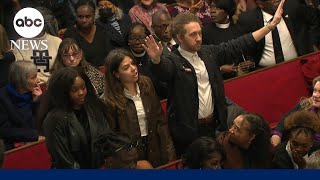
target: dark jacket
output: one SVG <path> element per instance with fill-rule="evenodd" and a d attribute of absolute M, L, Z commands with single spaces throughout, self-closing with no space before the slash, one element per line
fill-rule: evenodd
<path fill-rule="evenodd" d="M 38 133 L 36 129 L 34 116 L 34 112 L 37 107 L 37 103 L 32 103 L 30 98 L 30 105 L 24 106 L 18 106 L 15 102 L 19 101 L 18 99 L 8 94 L 6 87 L 0 88 L 0 139 L 3 139 L 7 150 L 14 148 L 14 142 L 29 142 L 38 140 Z"/>
<path fill-rule="evenodd" d="M 146 92 L 146 90 L 140 86 L 140 92 L 141 98 L 144 108 L 146 114 L 146 118 L 148 130 L 147 142 L 148 146 L 148 152 L 147 159 L 154 167 L 162 165 L 167 163 L 170 161 L 175 160 L 175 150 L 171 138 L 168 127 L 167 122 L 164 117 L 160 104 L 160 102 L 156 94 L 150 79 L 144 76 L 140 76 L 140 78 L 147 78 L 148 86 L 152 86 L 150 94 Z M 136 108 L 134 102 L 130 99 L 127 98 L 127 102 L 125 106 L 125 111 L 120 110 L 116 109 L 110 112 L 110 117 L 108 117 L 108 121 L 112 129 L 116 132 L 127 133 L 133 141 L 138 141 L 141 137 L 140 129 L 138 119 Z"/>
<path fill-rule="evenodd" d="M 50 111 L 45 119 L 43 124 L 43 128 L 44 134 L 46 138 L 46 143 L 50 154 L 52 158 L 52 164 L 53 168 L 66 169 L 83 169 L 100 168 L 102 164 L 103 158 L 101 154 L 95 151 L 93 144 L 97 138 L 98 134 L 105 132 L 110 132 L 107 121 L 105 117 L 102 112 L 102 109 L 97 108 L 96 106 L 88 105 L 86 103 L 83 110 L 86 112 L 89 128 L 85 128 L 77 117 L 74 112 L 68 112 L 58 109 L 54 109 Z M 90 135 L 88 137 L 88 131 Z"/>
<path fill-rule="evenodd" d="M 128 31 L 131 24 L 131 20 L 129 16 L 125 14 L 124 14 L 122 18 L 122 19 L 116 21 L 119 23 L 121 34 L 110 24 L 114 22 L 104 22 L 100 19 L 101 18 L 97 19 L 97 23 L 103 27 L 109 35 L 111 42 L 114 47 L 123 47 L 127 45 L 127 41 L 126 39 L 128 35 Z"/>
<path fill-rule="evenodd" d="M 288 153 L 286 149 L 287 142 L 284 142 L 276 147 L 272 163 L 274 169 L 294 169 L 294 166 Z M 310 155 L 315 151 L 316 151 L 320 149 L 320 144 L 315 142 L 308 153 L 308 155 Z"/>
<path fill-rule="evenodd" d="M 312 44 L 318 44 L 320 28 L 320 24 L 319 15 L 316 10 L 312 8 L 305 5 L 294 4 L 294 1 L 286 1 L 284 7 L 283 18 L 285 22 L 293 41 L 294 45 L 299 56 L 313 52 Z M 237 25 L 239 31 L 244 34 L 258 30 L 264 26 L 264 21 L 262 12 L 260 8 L 256 8 L 255 10 L 245 12 L 240 15 Z M 259 64 L 264 48 L 265 44 L 265 38 L 261 39 L 256 46 L 250 53 L 256 64 Z"/>
<path fill-rule="evenodd" d="M 154 64 L 152 68 L 154 73 L 160 80 L 168 83 L 168 108 L 167 106 L 169 126 L 175 145 L 179 144 L 180 148 L 185 150 L 189 144 L 199 136 L 199 126 L 198 115 L 199 103 L 197 79 L 195 71 L 192 65 L 184 58 L 180 54 L 177 49 L 173 52 L 161 57 L 161 60 L 159 64 Z M 239 38 L 239 39 L 230 41 L 219 45 L 213 45 L 203 46 L 198 52 L 199 57 L 203 60 L 207 70 L 212 90 L 212 98 L 214 101 L 214 109 L 215 117 L 218 123 L 218 130 L 223 131 L 227 130 L 227 115 L 226 104 L 223 81 L 215 61 L 219 58 L 224 58 L 227 54 L 235 57 L 242 53 L 242 51 L 255 45 L 255 41 L 251 34 Z M 188 69 L 191 69 L 191 73 Z"/>
<path fill-rule="evenodd" d="M 13 53 L 11 52 L 5 52 L 7 53 L 3 53 L 3 59 L 0 59 L 0 87 L 1 87 L 5 86 L 8 82 L 9 66 L 10 68 L 11 63 L 15 61 L 15 57 Z"/>

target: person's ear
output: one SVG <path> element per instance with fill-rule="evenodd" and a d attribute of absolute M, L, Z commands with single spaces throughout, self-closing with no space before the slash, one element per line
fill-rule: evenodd
<path fill-rule="evenodd" d="M 114 71 L 113 74 L 118 80 L 120 77 L 119 73 Z"/>
<path fill-rule="evenodd" d="M 183 35 L 179 34 L 177 36 L 177 40 L 180 42 L 184 41 L 183 40 Z"/>
<path fill-rule="evenodd" d="M 249 140 L 249 143 L 250 145 L 255 138 L 257 136 L 255 134 L 251 134 L 251 136 Z"/>

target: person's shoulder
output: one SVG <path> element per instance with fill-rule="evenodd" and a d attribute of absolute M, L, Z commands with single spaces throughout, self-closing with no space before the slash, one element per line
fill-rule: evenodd
<path fill-rule="evenodd" d="M 242 13 L 241 14 L 239 17 L 239 22 L 237 23 L 249 22 L 247 23 L 251 22 L 255 22 L 252 20 L 257 19 L 257 18 L 260 14 L 262 17 L 262 12 L 260 8 L 257 8 L 249 11 L 246 11 Z"/>
<path fill-rule="evenodd" d="M 15 61 L 15 57 L 12 51 L 11 50 L 6 52 L 3 54 L 3 59 L 0 59 L 1 67 L 2 65 L 3 64 L 8 64 L 6 65 L 10 64 Z"/>
<path fill-rule="evenodd" d="M 64 120 L 65 119 L 67 119 L 67 115 L 68 113 L 61 109 L 57 108 L 54 108 L 50 110 L 47 115 L 44 121 L 44 124 L 51 124 L 52 126 L 52 123 L 57 124 L 55 123 L 60 122 Z"/>
<path fill-rule="evenodd" d="M 217 28 L 215 24 L 214 23 L 210 23 L 205 25 L 204 25 L 202 29 L 202 31 L 205 37 L 206 36 L 211 36 L 208 34 L 204 34 L 207 32 L 209 32 L 214 31 L 212 30 Z"/>
<path fill-rule="evenodd" d="M 67 28 L 64 33 L 64 36 L 65 38 L 70 37 L 74 37 L 78 35 L 78 31 L 76 27 L 74 25 L 67 27 Z"/>
<path fill-rule="evenodd" d="M 134 13 L 135 12 L 139 10 L 139 5 L 135 4 L 137 5 L 134 5 L 134 6 L 130 8 L 129 13 L 129 15 L 133 15 Z"/>
<path fill-rule="evenodd" d="M 47 33 L 47 38 L 45 38 L 49 40 L 60 44 L 62 42 L 61 38 L 60 38 L 56 36 L 50 35 L 52 34 Z"/>

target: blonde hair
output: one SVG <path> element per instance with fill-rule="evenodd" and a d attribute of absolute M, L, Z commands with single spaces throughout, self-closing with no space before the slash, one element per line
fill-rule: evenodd
<path fill-rule="evenodd" d="M 311 107 L 312 109 L 313 99 L 311 96 L 310 98 L 302 97 L 300 101 L 300 107 L 301 105 L 302 109 L 307 110 L 309 110 Z M 316 83 L 320 81 L 320 76 L 319 76 L 315 78 L 314 78 L 312 82 L 313 86 L 314 87 Z"/>
<path fill-rule="evenodd" d="M 3 26 L 0 23 L 0 59 L 3 59 L 4 55 L 4 53 L 9 52 L 10 50 L 10 46 L 8 38 L 7 33 Z"/>

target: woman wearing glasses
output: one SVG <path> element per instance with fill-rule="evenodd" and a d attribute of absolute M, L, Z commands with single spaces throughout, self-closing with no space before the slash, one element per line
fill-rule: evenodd
<path fill-rule="evenodd" d="M 319 119 L 315 113 L 305 110 L 301 110 L 293 113 L 288 116 L 284 121 L 284 125 L 285 129 L 289 132 L 289 140 L 281 144 L 276 147 L 275 155 L 273 161 L 274 168 L 289 169 L 320 169 L 320 146 L 319 142 L 315 141 L 315 134 L 320 132 L 320 123 Z"/>
<path fill-rule="evenodd" d="M 220 134 L 217 138 L 218 143 L 221 145 L 226 155 L 226 159 L 223 164 L 223 168 L 228 169 L 261 169 L 270 168 L 271 162 L 270 158 L 271 158 L 270 130 L 268 123 L 264 120 L 262 116 L 254 113 L 246 113 L 238 116 L 234 121 L 234 123 L 231 128 L 227 131 Z"/>
<path fill-rule="evenodd" d="M 52 106 L 43 123 L 43 129 L 48 150 L 52 158 L 52 167 L 60 169 L 83 169 L 100 168 L 103 163 L 101 153 L 97 152 L 93 145 L 99 134 L 110 132 L 108 124 L 105 104 L 95 95 L 90 81 L 83 71 L 79 68 L 67 67 L 58 70 L 51 76 L 49 85 L 47 91 L 49 99 L 49 102 Z"/>
<path fill-rule="evenodd" d="M 83 52 L 76 41 L 70 38 L 65 38 L 61 43 L 59 47 L 57 57 L 51 69 L 51 74 L 54 74 L 54 72 L 64 67 L 81 67 L 89 78 L 92 85 L 93 85 L 95 92 L 97 95 L 101 95 L 103 93 L 104 89 L 104 77 L 103 73 L 102 73 L 87 62 L 83 54 Z"/>
<path fill-rule="evenodd" d="M 169 162 L 175 159 L 175 152 L 167 124 L 167 122 L 164 118 L 160 105 L 160 103 L 151 81 L 148 77 L 139 75 L 138 69 L 132 55 L 127 50 L 121 49 L 117 49 L 110 52 L 106 59 L 105 68 L 106 66 L 105 76 L 106 80 L 104 100 L 108 107 L 109 116 L 108 120 L 111 127 L 114 131 L 128 134 L 133 142 L 138 142 L 138 160 L 147 160 L 155 167 Z"/>
<path fill-rule="evenodd" d="M 158 80 L 157 79 L 153 74 L 151 70 L 152 63 L 150 58 L 146 52 L 142 45 L 143 44 L 146 37 L 150 35 L 150 31 L 142 24 L 138 23 L 134 23 L 129 27 L 128 34 L 128 45 L 131 52 L 134 58 L 135 64 L 137 65 L 138 71 L 140 74 L 148 77 L 151 79 L 156 91 L 157 95 L 162 99 L 166 99 L 167 95 L 167 84 Z"/>

